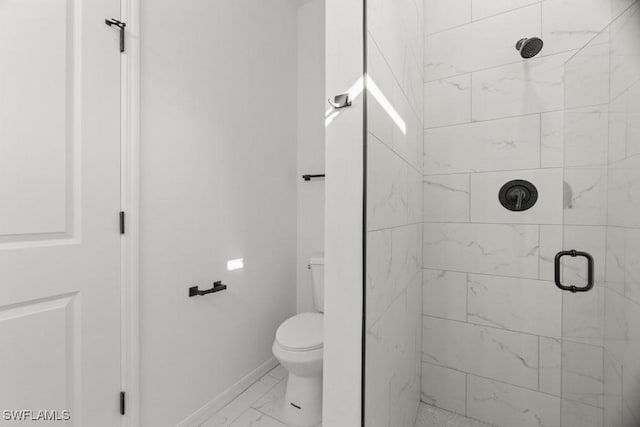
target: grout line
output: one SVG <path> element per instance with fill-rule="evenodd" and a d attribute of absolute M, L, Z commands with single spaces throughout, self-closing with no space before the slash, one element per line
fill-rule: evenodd
<path fill-rule="evenodd" d="M 543 151 L 542 147 L 543 133 L 543 128 L 542 124 L 543 120 L 542 115 L 543 117 L 543 112 L 539 113 L 539 169 L 543 169 Z"/>
<path fill-rule="evenodd" d="M 448 80 L 454 78 L 463 76 L 467 74 L 477 73 L 515 65 L 530 62 L 536 62 L 544 60 L 546 58 L 551 58 L 555 56 L 572 54 L 565 62 L 567 62 L 582 50 L 579 48 L 573 48 L 537 57 L 526 60 L 522 59 L 490 66 L 490 67 L 468 70 L 467 71 L 428 80 L 423 80 L 424 84 L 432 83 L 444 80 Z"/>
<path fill-rule="evenodd" d="M 511 172 L 516 173 L 520 172 L 527 171 L 533 172 L 542 170 L 563 169 L 563 166 L 547 166 L 549 167 L 533 168 L 523 168 L 517 169 L 499 170 L 465 171 L 446 172 L 444 173 L 423 173 L 423 178 L 429 177 L 450 176 L 454 175 L 471 174 L 490 174 Z M 593 165 L 595 166 L 573 167 L 572 166 L 571 170 L 587 170 L 596 169 L 598 170 L 603 169 L 607 166 L 603 165 Z"/>
<path fill-rule="evenodd" d="M 466 276 L 465 281 L 466 279 L 466 296 L 465 294 L 466 300 L 466 314 L 465 312 L 466 318 L 466 323 L 469 323 L 469 274 L 467 273 L 464 275 Z"/>
<path fill-rule="evenodd" d="M 469 376 L 479 378 L 485 380 L 490 381 L 509 386 L 523 390 L 548 396 L 560 399 L 563 397 L 545 392 L 540 392 L 534 389 L 515 384 L 509 383 L 502 380 L 497 379 L 485 376 L 470 372 L 468 372 L 455 368 L 449 366 L 445 366 L 432 363 L 428 361 L 423 361 L 421 362 L 435 367 L 449 370 Z M 590 406 L 594 405 L 584 404 Z"/>
<path fill-rule="evenodd" d="M 539 0 L 529 4 L 515 8 L 503 11 L 495 14 L 482 17 L 475 20 L 472 19 L 473 15 L 471 10 L 471 21 L 458 25 L 448 28 L 431 33 L 426 33 L 425 38 L 438 34 L 439 34 L 466 26 L 502 15 L 510 13 L 524 8 L 531 7 L 546 0 Z M 426 9 L 425 12 L 426 15 Z M 425 28 L 426 31 L 426 25 Z"/>
<path fill-rule="evenodd" d="M 485 328 L 488 328 L 494 330 L 510 332 L 510 333 L 517 334 L 525 335 L 533 337 L 541 337 L 558 340 L 563 338 L 560 336 L 547 336 L 542 334 L 529 332 L 521 331 L 482 324 L 471 322 L 467 322 L 463 320 L 453 319 L 441 317 L 423 313 L 423 322 L 425 317 L 448 321 L 451 322 Z M 598 347 L 597 345 L 584 344 L 585 346 Z M 569 340 L 567 341 L 574 342 Z"/>
<path fill-rule="evenodd" d="M 451 222 L 440 221 L 432 220 L 434 221 L 425 220 L 424 223 L 427 224 L 458 225 L 489 225 L 512 226 L 518 226 L 522 227 L 526 226 L 530 227 L 539 226 L 562 226 L 576 228 L 586 227 L 597 228 L 605 228 L 608 226 L 605 224 L 584 224 L 562 223 L 535 223 L 531 222 L 527 223 L 509 222 L 470 222 L 472 223 L 464 222 L 457 222 L 449 221 Z M 391 228 L 399 228 L 397 227 L 388 227 Z M 632 229 L 636 230 L 639 228 L 634 228 Z M 377 230 L 371 230 L 374 231 L 379 231 Z"/>
<path fill-rule="evenodd" d="M 469 396 L 468 387 L 468 373 L 465 373 L 465 416 L 468 416 L 468 400 Z"/>
<path fill-rule="evenodd" d="M 538 390 L 539 392 L 541 387 L 540 382 L 540 375 L 541 365 L 540 348 L 541 344 L 540 343 L 541 338 L 542 337 L 538 336 L 538 340 L 537 344 L 538 348 Z"/>
<path fill-rule="evenodd" d="M 483 123 L 503 120 L 533 116 L 546 113 L 574 113 L 597 114 L 607 114 L 602 111 L 583 111 L 589 109 L 606 106 L 608 103 L 604 104 L 602 103 L 598 103 L 567 109 L 556 109 L 544 110 L 531 113 L 502 116 L 495 117 L 486 119 L 476 120 L 468 122 L 454 123 L 436 126 L 426 127 L 423 128 L 425 133 L 431 130 L 467 126 L 479 123 Z"/>
<path fill-rule="evenodd" d="M 468 180 L 469 184 L 468 195 L 468 206 L 469 216 L 468 220 L 470 224 L 471 222 L 472 216 L 471 212 L 472 208 L 472 201 L 471 197 L 472 185 L 472 175 L 473 174 L 469 173 Z"/>
<path fill-rule="evenodd" d="M 399 153 L 391 146 L 387 143 L 385 142 L 375 134 L 369 130 L 368 129 L 367 133 L 378 141 L 385 147 L 391 151 L 394 154 L 408 166 L 414 170 L 416 172 L 422 176 L 424 173 L 424 171 L 419 170 L 419 168 L 412 164 L 403 156 Z"/>

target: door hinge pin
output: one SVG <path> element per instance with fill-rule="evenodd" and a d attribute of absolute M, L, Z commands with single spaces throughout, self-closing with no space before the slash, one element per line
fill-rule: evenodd
<path fill-rule="evenodd" d="M 126 392 L 122 391 L 120 393 L 120 413 L 121 415 L 125 415 L 125 393 Z"/>
<path fill-rule="evenodd" d="M 120 33 L 120 51 L 121 53 L 125 51 L 125 31 L 126 23 L 112 18 L 113 19 L 107 19 L 105 20 L 105 24 L 109 26 L 114 26 L 118 28 Z"/>
<path fill-rule="evenodd" d="M 120 234 L 123 235 L 125 234 L 125 212 L 121 211 L 119 214 L 119 226 Z"/>

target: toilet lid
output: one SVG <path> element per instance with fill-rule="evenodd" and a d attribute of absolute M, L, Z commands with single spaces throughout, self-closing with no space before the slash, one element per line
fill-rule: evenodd
<path fill-rule="evenodd" d="M 281 324 L 276 333 L 276 340 L 280 346 L 289 351 L 307 351 L 322 348 L 323 344 L 323 315 L 319 313 L 302 313 L 290 318 Z"/>

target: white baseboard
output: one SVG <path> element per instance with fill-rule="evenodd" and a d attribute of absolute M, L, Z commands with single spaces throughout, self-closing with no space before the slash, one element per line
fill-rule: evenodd
<path fill-rule="evenodd" d="M 268 372 L 277 366 L 279 361 L 272 357 L 257 368 L 220 394 L 211 400 L 199 409 L 177 424 L 176 427 L 196 427 L 203 423 L 238 396 L 244 391 Z"/>

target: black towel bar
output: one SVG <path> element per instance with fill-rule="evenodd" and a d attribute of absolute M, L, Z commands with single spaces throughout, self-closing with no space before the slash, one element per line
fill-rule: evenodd
<path fill-rule="evenodd" d="M 302 177 L 305 181 L 309 181 L 312 179 L 318 179 L 325 178 L 325 174 L 316 174 L 314 175 L 310 174 L 306 174 L 308 175 L 303 175 Z"/>

